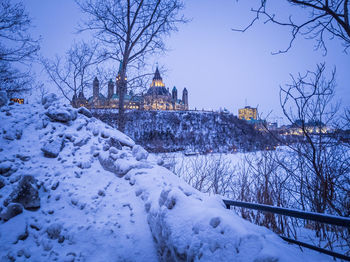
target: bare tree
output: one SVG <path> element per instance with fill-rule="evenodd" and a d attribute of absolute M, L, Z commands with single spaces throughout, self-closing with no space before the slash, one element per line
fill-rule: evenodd
<path fill-rule="evenodd" d="M 40 83 L 39 85 L 38 83 L 37 90 L 39 94 L 40 95 L 36 97 L 36 101 L 37 103 L 41 103 L 46 95 L 49 94 L 49 89 L 47 88 L 46 87 L 43 83 Z"/>
<path fill-rule="evenodd" d="M 76 0 L 82 11 L 90 17 L 81 27 L 80 32 L 88 30 L 92 30 L 96 38 L 103 44 L 105 56 L 121 63 L 119 74 L 119 100 L 118 129 L 124 132 L 125 126 L 125 120 L 124 97 L 127 91 L 127 73 L 134 69 L 139 70 L 145 63 L 146 56 L 165 50 L 163 38 L 172 32 L 177 30 L 177 24 L 187 21 L 179 13 L 184 7 L 183 2 L 179 0 Z"/>
<path fill-rule="evenodd" d="M 30 19 L 28 15 L 25 11 L 22 3 L 11 4 L 9 0 L 1 0 L 0 5 L 0 37 L 1 41 L 0 50 L 0 61 L 14 62 L 21 61 L 25 59 L 31 58 L 39 49 L 38 41 L 31 38 L 28 32 L 31 23 Z"/>
<path fill-rule="evenodd" d="M 292 82 L 280 90 L 281 104 L 284 114 L 292 124 L 293 128 L 297 129 L 301 137 L 298 143 L 293 143 L 288 146 L 290 150 L 287 158 L 279 163 L 285 172 L 291 177 L 292 185 L 289 189 L 295 197 L 295 200 L 301 208 L 321 213 L 329 213 L 344 216 L 349 216 L 350 212 L 349 206 L 350 184 L 349 178 L 350 170 L 350 154 L 349 150 L 336 135 L 331 125 L 337 121 L 337 106 L 333 106 L 332 101 L 334 95 L 335 81 L 335 71 L 333 71 L 330 78 L 326 80 L 325 73 L 325 64 L 319 64 L 315 72 L 309 71 L 304 75 L 299 74 L 296 78 L 292 76 Z M 327 239 L 328 245 L 332 248 L 333 241 L 329 233 L 342 237 L 348 238 L 348 232 L 333 228 L 329 229 L 322 224 L 315 223 L 314 228 L 317 235 L 322 239 Z"/>
<path fill-rule="evenodd" d="M 249 202 L 255 202 L 270 205 L 284 207 L 288 207 L 292 206 L 290 199 L 290 194 L 286 185 L 289 183 L 289 175 L 282 171 L 278 161 L 282 152 L 276 151 L 261 151 L 259 152 L 254 152 L 244 155 L 243 159 L 237 166 L 237 172 L 235 177 L 231 186 L 233 194 L 238 200 Z M 250 210 L 242 208 L 235 208 L 238 209 L 243 217 L 257 224 L 265 226 L 280 234 L 290 234 L 291 231 L 288 223 L 285 217 L 263 212 Z"/>
<path fill-rule="evenodd" d="M 299 34 L 316 40 L 316 48 L 321 48 L 327 51 L 325 40 L 325 38 L 336 38 L 342 40 L 345 52 L 350 46 L 350 23 L 349 25 L 350 16 L 349 12 L 350 4 L 350 0 L 285 0 L 291 5 L 309 11 L 309 15 L 304 18 L 299 23 L 299 19 L 294 17 L 291 15 L 286 19 L 280 18 L 269 10 L 268 3 L 272 3 L 274 1 L 260 0 L 260 4 L 258 8 L 253 8 L 250 10 L 257 15 L 245 29 L 233 30 L 244 32 L 254 24 L 258 20 L 262 17 L 266 19 L 265 23 L 270 22 L 283 26 L 289 27 L 291 31 L 291 39 L 287 48 L 278 51 L 277 53 L 282 53 L 286 52 L 291 48 L 294 41 Z"/>
<path fill-rule="evenodd" d="M 237 198 L 246 201 L 255 201 L 262 203 L 295 208 L 321 213 L 328 213 L 347 217 L 350 213 L 349 205 L 350 187 L 350 155 L 349 146 L 342 129 L 339 136 L 339 119 L 338 112 L 339 104 L 333 103 L 335 86 L 335 69 L 330 74 L 330 78 L 326 77 L 326 64 L 319 64 L 315 71 L 308 71 L 304 74 L 291 75 L 291 83 L 280 89 L 280 101 L 283 112 L 290 124 L 290 129 L 296 138 L 293 142 L 284 140 L 272 132 L 269 133 L 284 146 L 276 151 L 262 152 L 254 156 L 245 157 L 243 167 L 238 167 L 238 179 L 234 180 L 232 191 Z M 349 244 L 349 238 L 348 231 L 338 227 L 328 227 L 318 223 L 305 222 L 306 224 L 294 219 L 288 219 L 278 216 L 265 215 L 255 211 L 249 211 L 242 209 L 241 213 L 243 217 L 270 228 L 279 233 L 298 235 L 303 227 L 313 230 L 316 234 L 319 246 L 327 244 L 331 249 L 336 245 L 348 250 Z M 310 237 L 314 242 L 314 237 Z"/>
<path fill-rule="evenodd" d="M 76 43 L 66 52 L 66 56 L 64 60 L 57 56 L 51 61 L 47 59 L 42 59 L 42 63 L 46 72 L 51 80 L 61 92 L 66 99 L 71 102 L 73 97 L 76 97 L 81 90 L 83 92 L 84 88 L 92 83 L 92 82 L 98 71 L 95 65 L 102 61 L 97 58 L 97 43 L 88 44 L 84 42 L 79 43 Z"/>
<path fill-rule="evenodd" d="M 28 91 L 32 88 L 32 84 L 33 80 L 29 73 L 28 69 L 24 72 L 19 71 L 17 68 L 13 67 L 11 63 L 10 62 L 0 61 L 0 91 L 5 91 L 9 97 L 11 97 L 15 94 L 20 94 Z"/>
<path fill-rule="evenodd" d="M 167 165 L 169 165 L 169 169 L 182 178 L 193 187 L 202 192 L 225 195 L 230 195 L 231 189 L 230 189 L 236 168 L 230 160 L 222 154 L 218 154 L 216 155 L 199 155 L 187 157 L 184 156 L 181 158 L 174 156 Z"/>
<path fill-rule="evenodd" d="M 14 93 L 20 93 L 31 88 L 30 84 L 31 80 L 28 72 L 22 72 L 14 67 L 15 63 L 23 63 L 33 60 L 39 49 L 39 40 L 35 40 L 29 35 L 28 31 L 31 25 L 31 21 L 27 13 L 26 13 L 22 2 L 14 4 L 9 1 L 11 0 L 1 0 L 0 3 L 0 89 L 6 91 L 10 96 Z"/>
<path fill-rule="evenodd" d="M 344 128 L 348 130 L 350 130 L 350 108 L 346 108 L 348 109 L 345 109 L 344 118 L 343 116 L 345 123 L 345 124 Z"/>

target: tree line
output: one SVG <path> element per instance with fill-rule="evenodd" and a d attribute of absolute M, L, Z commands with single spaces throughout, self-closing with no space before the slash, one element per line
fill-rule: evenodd
<path fill-rule="evenodd" d="M 278 142 L 274 137 L 267 132 L 262 132 L 254 128 L 254 125 L 250 124 L 244 120 L 241 120 L 232 114 L 220 112 L 168 111 L 170 112 L 156 111 L 133 110 L 126 113 L 126 122 L 125 133 L 133 139 L 137 143 L 143 146 L 149 151 L 154 153 L 184 151 L 205 154 L 217 152 L 225 153 L 246 152 L 261 150 L 272 149 L 276 147 Z M 114 110 L 99 110 L 97 109 L 93 111 L 93 115 L 112 126 L 116 127 L 118 124 L 118 113 Z"/>

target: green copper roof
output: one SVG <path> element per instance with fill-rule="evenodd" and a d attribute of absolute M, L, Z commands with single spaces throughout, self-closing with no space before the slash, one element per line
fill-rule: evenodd
<path fill-rule="evenodd" d="M 104 101 L 107 100 L 105 96 L 103 96 L 100 92 L 99 95 L 99 99 Z M 93 96 L 91 96 L 88 100 L 89 102 L 93 101 Z"/>
<path fill-rule="evenodd" d="M 138 101 L 142 101 L 143 99 L 143 97 L 138 95 L 130 96 L 132 95 L 126 94 L 124 98 L 126 102 L 129 101 L 134 101 L 134 102 Z M 114 100 L 119 100 L 119 96 L 116 94 L 114 94 L 111 99 Z"/>

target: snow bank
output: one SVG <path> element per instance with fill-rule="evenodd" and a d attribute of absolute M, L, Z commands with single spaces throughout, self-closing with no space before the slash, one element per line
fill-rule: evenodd
<path fill-rule="evenodd" d="M 127 136 L 92 117 L 87 109 L 76 109 L 58 103 L 54 95 L 49 95 L 43 99 L 43 105 L 6 105 L 0 108 L 0 261 L 213 261 L 218 259 L 225 261 L 330 261 L 329 258 L 310 251 L 302 253 L 298 247 L 286 244 L 277 236 L 267 229 L 250 224 L 226 209 L 219 197 L 210 197 L 193 189 L 165 168 L 158 165 L 163 161 L 149 159 L 148 152 Z"/>
<path fill-rule="evenodd" d="M 155 167 L 150 169 L 131 170 L 126 177 L 135 188 L 135 194 L 144 201 L 146 210 L 148 214 L 148 220 L 161 261 L 271 261 L 314 261 L 318 259 L 322 261 L 329 261 L 329 257 L 313 256 L 308 253 L 302 253 L 297 247 L 286 244 L 276 235 L 268 229 L 254 225 L 242 219 L 229 210 L 226 210 L 220 197 L 210 197 L 197 191 L 189 186 L 169 171 L 161 167 Z"/>
<path fill-rule="evenodd" d="M 5 91 L 0 91 L 0 107 L 1 107 L 7 104 L 8 100 L 8 99 L 7 95 Z"/>

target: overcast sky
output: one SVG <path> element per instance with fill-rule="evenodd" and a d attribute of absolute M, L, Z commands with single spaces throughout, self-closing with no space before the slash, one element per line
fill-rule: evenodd
<path fill-rule="evenodd" d="M 343 106 L 350 106 L 350 54 L 345 54 L 340 42 L 336 40 L 327 41 L 328 52 L 325 57 L 322 50 L 314 51 L 315 42 L 311 40 L 306 40 L 299 37 L 287 54 L 274 55 L 270 53 L 285 48 L 289 43 L 290 35 L 288 29 L 271 24 L 265 24 L 261 21 L 244 33 L 234 32 L 230 29 L 243 27 L 249 23 L 253 16 L 249 9 L 259 1 L 209 0 L 186 1 L 185 15 L 193 20 L 189 24 L 180 26 L 179 30 L 166 40 L 170 50 L 166 56 L 153 58 L 157 62 L 168 69 L 167 74 L 162 77 L 167 87 L 171 88 L 175 85 L 181 93 L 184 86 L 188 88 L 190 108 L 205 109 L 213 109 L 226 108 L 236 115 L 239 108 L 249 105 L 254 107 L 258 106 L 259 112 L 266 116 L 271 110 L 270 120 L 276 120 L 282 115 L 279 104 L 279 86 L 289 82 L 291 74 L 303 73 L 307 70 L 314 70 L 317 63 L 326 62 L 329 70 L 336 66 L 337 70 L 337 91 L 336 99 L 341 99 Z M 62 55 L 70 46 L 73 40 L 81 36 L 74 34 L 78 22 L 82 17 L 73 0 L 48 1 L 38 0 L 26 0 L 25 4 L 35 26 L 34 34 L 41 35 L 43 40 L 41 51 L 44 56 L 52 58 L 55 54 Z M 275 11 L 288 18 L 289 6 L 278 1 Z M 119 65 L 115 64 L 116 72 Z"/>

